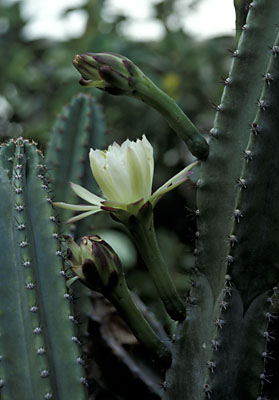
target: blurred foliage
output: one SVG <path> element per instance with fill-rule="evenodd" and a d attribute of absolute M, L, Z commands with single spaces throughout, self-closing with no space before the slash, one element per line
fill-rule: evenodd
<path fill-rule="evenodd" d="M 80 87 L 78 83 L 79 75 L 72 65 L 71 60 L 75 54 L 87 51 L 110 51 L 122 54 L 130 58 L 161 87 L 173 97 L 203 133 L 207 133 L 212 125 L 214 114 L 212 103 L 218 103 L 223 86 L 218 84 L 222 76 L 226 76 L 230 60 L 226 50 L 233 47 L 233 37 L 219 37 L 201 42 L 196 40 L 182 29 L 182 21 L 188 11 L 200 0 L 165 0 L 154 3 L 153 16 L 163 25 L 165 34 L 162 40 L 152 41 L 130 40 L 124 32 L 128 17 L 124 15 L 116 15 L 107 19 L 103 10 L 108 10 L 109 4 L 108 0 L 88 0 L 82 6 L 66 9 L 64 16 L 81 8 L 88 16 L 84 32 L 81 37 L 59 41 L 43 39 L 31 40 L 22 33 L 28 21 L 23 18 L 21 10 L 22 1 L 12 2 L 7 1 L 0 3 L 0 57 L 1 61 L 0 88 L 0 134 L 2 138 L 22 134 L 38 141 L 43 149 L 46 144 L 55 118 L 63 105 L 77 92 L 89 90 Z M 191 160 L 191 156 L 187 151 L 185 146 L 176 136 L 159 114 L 142 103 L 130 98 L 109 96 L 97 90 L 91 90 L 103 106 L 108 127 L 107 136 L 107 145 L 115 140 L 121 142 L 127 138 L 133 139 L 145 133 L 154 147 L 155 155 L 155 167 L 154 188 L 158 187 Z M 191 248 L 194 241 L 195 223 L 194 212 L 195 196 L 194 185 L 189 182 L 167 196 L 158 204 L 155 215 L 156 225 L 164 230 L 173 232 L 168 239 L 172 244 L 178 241 Z M 184 269 L 185 257 L 180 256 L 173 263 L 181 269 Z M 188 254 L 185 248 L 178 254 Z"/>

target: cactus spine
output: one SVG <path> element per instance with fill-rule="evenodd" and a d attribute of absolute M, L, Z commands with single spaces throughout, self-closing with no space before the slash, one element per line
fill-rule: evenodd
<path fill-rule="evenodd" d="M 51 205 L 50 192 L 42 155 L 34 143 L 20 138 L 0 147 L 0 183 L 1 214 L 0 221 L 1 243 L 0 258 L 1 262 L 0 275 L 0 363 L 1 400 L 17 399 L 19 395 L 22 400 L 55 399 L 63 400 L 78 399 L 85 399 L 85 383 L 84 371 L 81 365 L 80 351 L 76 336 L 75 321 L 68 298 L 69 294 L 66 289 L 56 218 Z"/>

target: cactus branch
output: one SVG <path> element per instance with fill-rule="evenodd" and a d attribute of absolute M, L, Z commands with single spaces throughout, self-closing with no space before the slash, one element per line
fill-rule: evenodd
<path fill-rule="evenodd" d="M 136 245 L 143 259 L 157 289 L 158 293 L 166 308 L 170 316 L 177 321 L 181 321 L 185 319 L 186 313 L 186 308 L 178 294 L 172 279 L 169 273 L 166 265 L 162 257 L 158 244 L 154 227 L 152 210 L 150 204 L 146 203 L 143 208 L 142 211 L 138 217 L 130 216 L 128 227 L 135 240 Z"/>

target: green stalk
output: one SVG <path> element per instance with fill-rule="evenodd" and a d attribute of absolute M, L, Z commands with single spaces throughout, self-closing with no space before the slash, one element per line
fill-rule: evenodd
<path fill-rule="evenodd" d="M 165 343 L 163 343 L 151 327 L 134 301 L 128 288 L 124 277 L 121 276 L 116 287 L 109 293 L 104 294 L 111 302 L 119 312 L 120 314 L 128 324 L 138 341 L 144 345 L 147 350 L 151 352 L 155 360 L 159 361 L 164 367 L 168 368 L 171 363 L 171 355 Z"/>
<path fill-rule="evenodd" d="M 192 122 L 184 113 L 174 100 L 158 87 L 147 77 L 143 76 L 144 79 L 140 80 L 135 79 L 131 86 L 135 89 L 130 96 L 138 98 L 155 109 L 162 114 L 170 126 L 186 144 L 193 155 L 199 159 L 204 160 L 208 157 L 209 151 L 209 146 L 203 137 L 202 137 L 197 128 Z"/>
<path fill-rule="evenodd" d="M 173 281 L 170 275 L 166 265 L 162 257 L 158 244 L 154 227 L 153 217 L 153 213 L 149 211 L 148 215 L 138 218 L 130 218 L 129 228 L 134 238 L 139 251 L 153 280 L 159 295 L 165 306 L 167 311 L 171 318 L 177 321 L 184 321 L 186 314 L 186 308 L 178 294 Z"/>

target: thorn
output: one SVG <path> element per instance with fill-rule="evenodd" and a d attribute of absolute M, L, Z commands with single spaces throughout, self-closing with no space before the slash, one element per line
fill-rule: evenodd
<path fill-rule="evenodd" d="M 215 368 L 216 368 L 216 363 L 212 361 L 208 361 L 207 364 L 209 370 L 213 373 Z"/>
<path fill-rule="evenodd" d="M 49 371 L 46 369 L 45 369 L 41 371 L 40 376 L 40 377 L 45 378 L 49 376 Z"/>
<path fill-rule="evenodd" d="M 264 351 L 262 354 L 262 355 L 265 361 L 266 360 L 276 360 L 272 357 L 271 356 L 272 353 Z"/>
<path fill-rule="evenodd" d="M 224 295 L 228 294 L 230 297 L 232 293 L 231 292 L 231 288 L 227 286 L 223 289 L 223 291 Z"/>
<path fill-rule="evenodd" d="M 36 306 L 31 306 L 29 309 L 30 312 L 35 313 L 38 311 L 38 307 Z"/>
<path fill-rule="evenodd" d="M 254 122 L 254 123 L 251 124 L 250 127 L 252 133 L 256 136 L 259 134 L 260 130 L 258 124 Z"/>
<path fill-rule="evenodd" d="M 68 317 L 70 321 L 76 325 L 79 325 L 79 323 L 76 318 L 72 315 L 68 315 L 70 316 Z"/>
<path fill-rule="evenodd" d="M 68 293 L 65 293 L 64 296 L 64 298 L 71 301 L 72 299 L 73 301 L 73 296 Z"/>
<path fill-rule="evenodd" d="M 21 187 L 16 187 L 13 189 L 16 194 L 21 194 L 23 192 L 23 188 Z"/>
<path fill-rule="evenodd" d="M 40 346 L 37 350 L 37 354 L 40 355 L 44 355 L 45 353 L 45 348 L 41 347 Z"/>
<path fill-rule="evenodd" d="M 78 357 L 76 361 L 85 368 L 86 366 L 86 362 L 80 357 Z"/>
<path fill-rule="evenodd" d="M 229 50 L 231 49 L 228 50 L 232 57 L 238 57 L 239 55 L 239 50 Z"/>
<path fill-rule="evenodd" d="M 34 334 L 38 334 L 38 335 L 42 333 L 42 328 L 40 327 L 36 327 L 33 331 Z"/>
<path fill-rule="evenodd" d="M 275 340 L 275 339 L 274 337 L 270 335 L 268 331 L 265 331 L 263 334 L 263 335 L 267 342 L 269 342 L 273 340 Z"/>
<path fill-rule="evenodd" d="M 80 381 L 84 386 L 88 387 L 88 383 L 86 378 L 85 377 L 81 377 L 80 380 Z"/>
<path fill-rule="evenodd" d="M 241 31 L 246 31 L 248 28 L 248 24 L 244 24 L 241 29 L 243 30 Z"/>
<path fill-rule="evenodd" d="M 24 209 L 24 205 L 23 204 L 22 204 L 15 205 L 15 208 L 17 212 L 22 212 Z"/>
<path fill-rule="evenodd" d="M 211 398 L 212 391 L 210 386 L 209 384 L 205 384 L 203 390 L 203 391 L 207 397 L 207 398 Z"/>
<path fill-rule="evenodd" d="M 217 111 L 215 112 L 219 112 L 223 111 L 223 107 L 220 103 L 220 105 L 215 105 L 217 104 L 212 103 L 213 108 Z"/>
<path fill-rule="evenodd" d="M 233 235 L 230 235 L 228 236 L 229 240 L 230 243 L 233 248 L 234 246 L 238 241 L 236 236 L 232 234 Z"/>
<path fill-rule="evenodd" d="M 226 274 L 225 277 L 225 284 L 229 287 L 231 287 L 231 281 L 232 279 L 230 275 L 228 274 Z"/>
<path fill-rule="evenodd" d="M 271 83 L 274 79 L 270 73 L 267 73 L 263 75 L 263 77 L 267 85 L 270 86 Z"/>
<path fill-rule="evenodd" d="M 24 241 L 19 242 L 19 247 L 22 248 L 26 248 L 28 246 L 28 242 L 26 240 Z"/>
<path fill-rule="evenodd" d="M 253 159 L 253 156 L 251 151 L 250 150 L 246 150 L 244 151 L 243 152 L 245 160 L 246 158 L 247 163 Z"/>
<path fill-rule="evenodd" d="M 239 178 L 237 181 L 238 184 L 241 189 L 246 189 L 247 187 L 247 183 L 245 179 L 243 178 Z"/>
<path fill-rule="evenodd" d="M 274 46 L 270 48 L 272 53 L 272 55 L 276 57 L 279 53 L 279 46 Z"/>
<path fill-rule="evenodd" d="M 257 105 L 260 110 L 265 111 L 269 106 L 265 100 L 258 100 Z"/>
<path fill-rule="evenodd" d="M 222 301 L 220 304 L 220 309 L 223 310 L 227 310 L 227 308 L 229 304 L 228 302 Z"/>
<path fill-rule="evenodd" d="M 217 351 L 220 346 L 220 342 L 217 340 L 212 340 L 211 343 L 212 348 Z"/>
<path fill-rule="evenodd" d="M 215 322 L 215 326 L 218 328 L 222 329 L 225 323 L 225 321 L 221 319 L 217 318 Z"/>
<path fill-rule="evenodd" d="M 234 261 L 234 260 L 233 256 L 229 255 L 226 257 L 226 261 L 228 266 L 232 264 Z"/>
<path fill-rule="evenodd" d="M 47 400 L 51 400 L 53 397 L 52 393 L 48 392 L 47 394 L 46 392 L 45 399 Z"/>
<path fill-rule="evenodd" d="M 81 346 L 81 342 L 79 340 L 76 336 L 73 336 L 72 339 L 73 342 L 76 343 Z"/>
<path fill-rule="evenodd" d="M 2 389 L 4 385 L 5 381 L 4 380 L 0 378 L 0 389 Z"/>
<path fill-rule="evenodd" d="M 36 284 L 35 286 L 35 283 L 31 282 L 29 282 L 25 284 L 26 288 L 27 289 L 31 289 L 31 290 L 35 288 Z"/>
<path fill-rule="evenodd" d="M 25 229 L 26 229 L 26 225 L 23 223 L 18 223 L 16 227 L 17 230 L 21 231 Z"/>
<path fill-rule="evenodd" d="M 220 82 L 226 86 L 227 86 L 231 83 L 231 79 L 228 77 L 226 78 L 221 78 Z"/>
<path fill-rule="evenodd" d="M 237 209 L 235 210 L 233 215 L 236 220 L 239 224 L 240 221 L 240 218 L 244 217 L 243 216 L 243 215 L 239 209 Z"/>
<path fill-rule="evenodd" d="M 264 383 L 264 382 L 271 383 L 267 378 L 271 377 L 271 375 L 266 375 L 265 373 L 261 373 L 263 374 L 260 374 L 260 378 L 262 386 Z"/>

